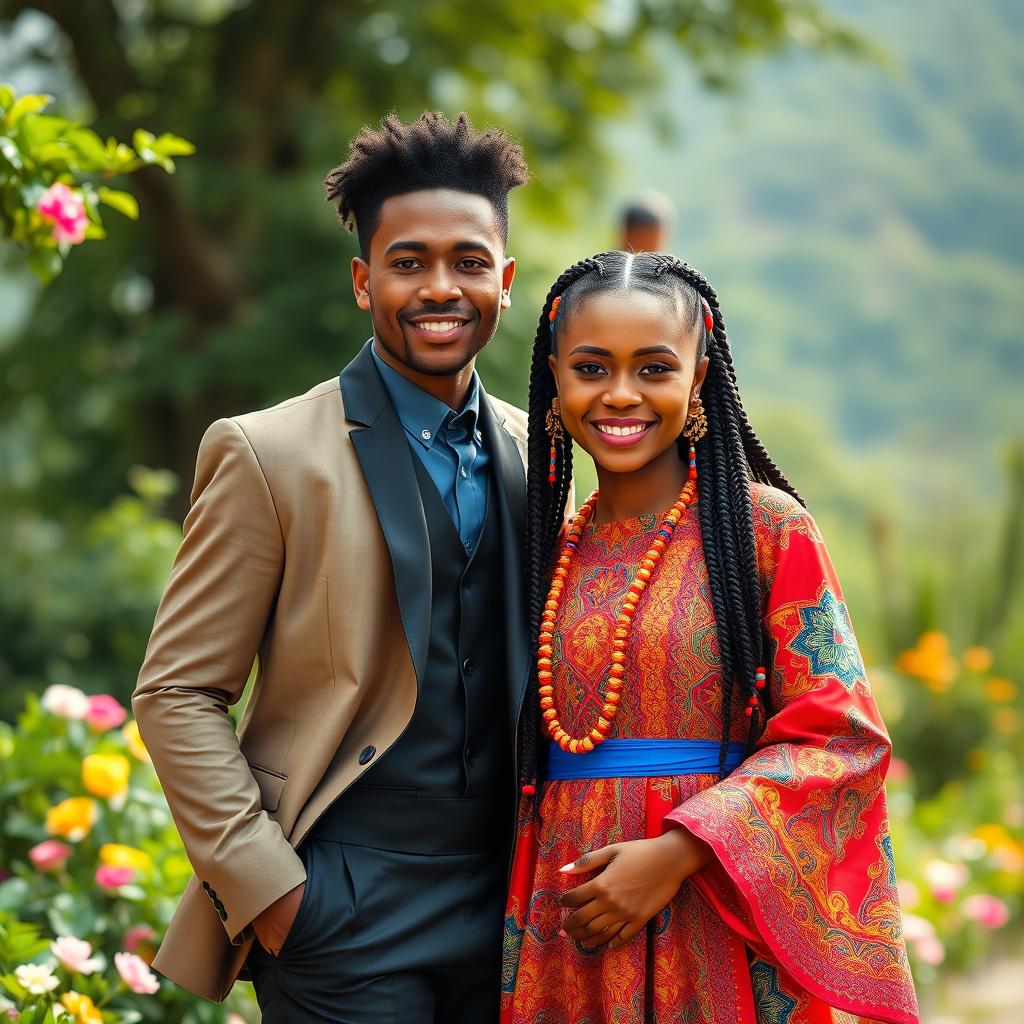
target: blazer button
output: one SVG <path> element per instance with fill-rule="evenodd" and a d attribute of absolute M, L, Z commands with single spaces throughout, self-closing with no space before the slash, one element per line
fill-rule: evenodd
<path fill-rule="evenodd" d="M 463 671 L 466 676 L 471 676 L 475 670 L 475 662 L 470 658 L 466 658 L 462 665 Z"/>
<path fill-rule="evenodd" d="M 360 765 L 366 765 L 374 756 L 376 752 L 376 748 L 372 745 L 368 745 L 359 753 L 358 761 Z"/>

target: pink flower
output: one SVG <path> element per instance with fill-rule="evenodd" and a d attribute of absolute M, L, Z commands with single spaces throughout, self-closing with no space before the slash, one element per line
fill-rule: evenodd
<path fill-rule="evenodd" d="M 64 968 L 68 971 L 86 975 L 93 973 L 101 967 L 102 963 L 99 959 L 91 957 L 92 947 L 90 943 L 72 936 L 63 936 L 58 938 L 50 944 L 50 950 Z"/>
<path fill-rule="evenodd" d="M 84 692 L 74 687 L 62 684 L 55 684 L 48 687 L 43 693 L 41 699 L 41 706 L 49 713 L 69 720 L 80 720 L 85 718 L 89 712 L 90 704 L 89 699 Z"/>
<path fill-rule="evenodd" d="M 129 952 L 134 952 L 141 943 L 146 942 L 152 939 L 156 936 L 155 930 L 146 924 L 141 924 L 129 928 L 126 932 L 123 941 L 125 947 Z"/>
<path fill-rule="evenodd" d="M 131 882 L 134 877 L 134 871 L 128 867 L 108 865 L 104 864 L 98 867 L 95 874 L 95 881 L 102 888 L 109 892 L 115 891 L 122 886 Z"/>
<path fill-rule="evenodd" d="M 976 894 L 965 899 L 961 905 L 961 910 L 964 916 L 985 928 L 997 929 L 1006 925 L 1009 919 L 1009 910 L 1006 904 L 998 898 L 989 894 Z"/>
<path fill-rule="evenodd" d="M 106 694 L 101 694 L 89 697 L 89 710 L 85 720 L 89 726 L 98 731 L 105 731 L 121 726 L 127 718 L 127 711 L 113 696 Z"/>
<path fill-rule="evenodd" d="M 139 956 L 129 952 L 119 952 L 114 955 L 114 960 L 117 971 L 128 988 L 135 993 L 144 994 L 155 994 L 159 989 L 159 982 L 157 978 L 150 970 L 148 966 Z"/>
<path fill-rule="evenodd" d="M 897 883 L 897 892 L 900 904 L 905 910 L 912 910 L 920 904 L 920 891 L 918 887 L 914 882 L 904 879 L 900 879 Z"/>
<path fill-rule="evenodd" d="M 969 875 L 967 867 L 961 862 L 951 862 L 935 858 L 923 864 L 922 872 L 931 889 L 933 897 L 940 902 L 948 903 L 952 902 L 958 892 L 967 882 Z"/>
<path fill-rule="evenodd" d="M 72 852 L 71 847 L 57 840 L 46 840 L 31 848 L 28 852 L 29 859 L 37 870 L 45 872 L 55 872 L 61 869 L 69 858 Z"/>
<path fill-rule="evenodd" d="M 943 943 L 936 936 L 922 940 L 914 945 L 914 952 L 918 960 L 927 965 L 936 966 L 942 963 L 945 957 L 945 949 Z"/>
<path fill-rule="evenodd" d="M 60 183 L 55 183 L 44 192 L 36 208 L 43 219 L 53 223 L 53 236 L 56 241 L 77 244 L 83 241 L 88 221 L 83 200 L 81 194 Z"/>

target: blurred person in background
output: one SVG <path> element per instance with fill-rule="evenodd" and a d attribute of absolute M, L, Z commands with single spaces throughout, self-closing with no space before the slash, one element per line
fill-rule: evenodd
<path fill-rule="evenodd" d="M 356 303 L 372 318 L 373 336 L 339 376 L 273 408 L 216 422 L 202 441 L 184 539 L 155 623 L 132 705 L 195 872 L 153 965 L 175 982 L 210 999 L 223 999 L 244 967 L 251 975 L 266 1024 L 400 1022 L 404 1024 L 479 1024 L 498 1018 L 502 921 L 515 801 L 514 734 L 528 680 L 528 641 L 520 583 L 525 494 L 525 414 L 487 395 L 473 367 L 509 302 L 516 262 L 506 255 L 509 191 L 528 179 L 521 150 L 500 131 L 476 132 L 466 116 L 427 114 L 410 126 L 391 116 L 353 138 L 348 159 L 326 177 L 327 198 L 358 234 L 361 255 L 351 262 Z M 255 657 L 260 667 L 237 736 L 227 712 L 242 696 Z"/>
<path fill-rule="evenodd" d="M 832 1024 L 853 1019 L 915 1024 L 919 1013 L 902 935 L 884 787 L 891 745 L 870 688 L 838 580 L 815 521 L 753 432 L 740 399 L 718 295 L 701 274 L 667 254 L 609 252 L 579 262 L 556 279 L 543 309 L 534 345 L 530 386 L 527 544 L 531 623 L 537 636 L 535 684 L 524 715 L 523 802 L 506 919 L 503 1018 L 506 1024 L 582 1021 Z M 572 440 L 596 462 L 599 487 L 567 527 L 561 518 L 572 472 Z"/>
<path fill-rule="evenodd" d="M 675 204 L 661 192 L 650 191 L 638 195 L 629 201 L 622 211 L 620 249 L 629 252 L 658 252 L 667 250 L 676 215 Z"/>

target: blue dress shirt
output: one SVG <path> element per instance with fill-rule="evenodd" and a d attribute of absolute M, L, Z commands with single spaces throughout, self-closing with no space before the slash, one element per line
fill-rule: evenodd
<path fill-rule="evenodd" d="M 478 424 L 480 402 L 483 391 L 475 371 L 464 408 L 457 412 L 413 383 L 382 360 L 372 346 L 373 357 L 413 452 L 418 456 L 438 490 L 467 551 L 472 554 L 482 530 L 486 508 L 488 456 L 482 445 L 483 440 Z"/>

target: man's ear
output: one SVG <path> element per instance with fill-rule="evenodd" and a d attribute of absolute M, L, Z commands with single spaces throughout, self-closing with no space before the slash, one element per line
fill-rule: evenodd
<path fill-rule="evenodd" d="M 351 264 L 351 271 L 354 293 L 357 305 L 362 311 L 370 311 L 370 296 L 368 288 L 369 268 L 365 261 L 359 257 L 353 257 Z"/>
<path fill-rule="evenodd" d="M 516 269 L 516 262 L 514 257 L 509 257 L 505 262 L 502 272 L 502 285 L 501 308 L 505 309 L 509 307 L 511 303 L 510 293 Z"/>

